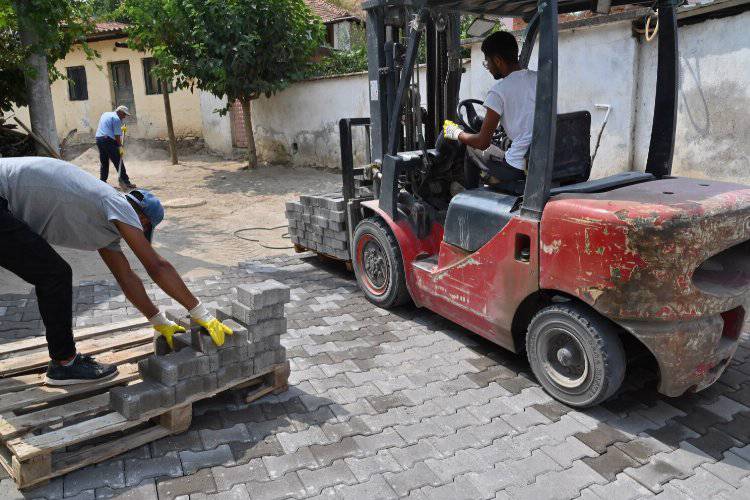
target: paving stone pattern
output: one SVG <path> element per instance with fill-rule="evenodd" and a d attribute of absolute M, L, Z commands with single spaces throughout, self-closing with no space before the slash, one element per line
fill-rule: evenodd
<path fill-rule="evenodd" d="M 291 241 L 308 249 L 317 251 L 344 260 L 350 260 L 348 245 L 348 234 L 345 223 L 346 219 L 345 202 L 341 194 L 327 194 L 323 195 L 302 195 L 299 202 L 286 202 L 286 214 L 289 225 L 289 232 Z"/>
<path fill-rule="evenodd" d="M 219 277 L 192 282 L 191 287 L 205 301 L 229 308 L 232 288 L 274 279 L 290 288 L 291 301 L 286 307 L 288 330 L 280 336 L 292 366 L 289 391 L 241 405 L 228 393 L 196 404 L 193 425 L 187 433 L 162 439 L 93 467 L 79 470 L 28 493 L 28 498 L 222 498 L 274 499 L 279 498 L 472 498 L 586 498 L 642 498 L 657 495 L 664 498 L 750 498 L 750 338 L 746 334 L 726 375 L 707 391 L 674 399 L 657 395 L 652 373 L 632 365 L 620 395 L 605 404 L 581 412 L 551 400 L 534 380 L 524 359 L 493 345 L 430 312 L 408 307 L 386 312 L 369 304 L 358 290 L 352 275 L 338 266 L 304 255 L 245 263 Z M 81 326 L 133 315 L 115 283 L 91 282 L 76 286 L 76 325 Z M 33 296 L 0 296 L 12 319 L 2 319 L 0 336 L 7 339 L 43 334 L 34 319 L 24 323 L 18 318 L 37 310 Z M 0 499 L 21 498 L 11 480 L 1 475 Z M 174 305 L 151 285 L 148 292 L 167 307 Z"/>
<path fill-rule="evenodd" d="M 190 330 L 173 338 L 173 352 L 160 335 L 155 340 L 155 354 L 139 361 L 138 366 L 142 380 L 131 385 L 113 388 L 110 392 L 110 407 L 131 421 L 142 418 L 143 414 L 162 408 L 174 406 L 200 394 L 214 391 L 218 388 L 242 381 L 265 372 L 274 364 L 285 362 L 287 349 L 280 344 L 280 336 L 287 330 L 283 307 L 290 299 L 289 288 L 273 279 L 254 285 L 244 284 L 237 287 L 237 300 L 233 300 L 232 312 L 239 308 L 239 316 L 223 321 L 233 332 L 220 347 L 216 345 L 205 330 L 185 316 L 171 310 L 169 315 Z M 265 309 L 272 312 L 263 315 L 264 321 L 259 321 L 258 317 Z"/>

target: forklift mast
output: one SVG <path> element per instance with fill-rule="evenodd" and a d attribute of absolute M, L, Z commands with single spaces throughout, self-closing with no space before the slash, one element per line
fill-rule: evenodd
<path fill-rule="evenodd" d="M 419 149 L 420 122 L 423 126 L 424 142 L 427 148 L 433 148 L 444 119 L 454 119 L 458 103 L 462 70 L 460 56 L 460 14 L 421 10 L 413 0 L 370 0 L 362 3 L 367 15 L 367 37 L 371 135 L 371 158 L 380 163 L 386 154 Z M 419 76 L 414 68 L 419 56 L 422 36 L 426 53 L 426 98 L 416 102 L 414 94 Z M 427 102 L 426 113 L 421 106 L 422 100 Z"/>

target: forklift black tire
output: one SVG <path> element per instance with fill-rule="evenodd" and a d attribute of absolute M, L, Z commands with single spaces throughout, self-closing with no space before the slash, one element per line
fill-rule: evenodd
<path fill-rule="evenodd" d="M 379 218 L 373 217 L 361 221 L 357 226 L 354 233 L 354 251 L 353 260 L 355 275 L 359 286 L 369 301 L 379 307 L 387 309 L 401 305 L 411 300 L 406 284 L 402 257 L 398 243 L 390 228 Z"/>
<path fill-rule="evenodd" d="M 529 362 L 536 378 L 548 393 L 563 403 L 575 407 L 589 407 L 604 402 L 618 390 L 624 378 L 626 369 L 626 356 L 616 326 L 581 304 L 563 303 L 549 306 L 538 312 L 531 320 L 526 338 L 526 349 Z"/>

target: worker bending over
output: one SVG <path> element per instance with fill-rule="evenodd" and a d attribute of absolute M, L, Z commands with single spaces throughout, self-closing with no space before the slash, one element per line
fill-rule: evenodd
<path fill-rule="evenodd" d="M 512 33 L 501 31 L 490 35 L 483 41 L 481 49 L 485 57 L 484 66 L 498 82 L 490 89 L 484 102 L 486 113 L 481 130 L 476 134 L 465 133 L 459 125 L 447 119 L 444 125 L 444 134 L 445 138 L 459 141 L 473 148 L 484 151 L 490 147 L 493 135 L 500 123 L 512 142 L 510 148 L 503 154 L 499 147 L 493 156 L 499 156 L 499 164 L 488 173 L 498 181 L 513 181 L 525 179 L 526 157 L 531 143 L 533 127 L 537 79 L 537 73 L 521 67 L 518 58 L 518 45 Z"/>
<path fill-rule="evenodd" d="M 92 357 L 77 353 L 72 330 L 72 271 L 67 262 L 52 248 L 51 244 L 82 250 L 97 250 L 121 287 L 126 297 L 151 323 L 171 346 L 173 334 L 186 330 L 167 318 L 151 301 L 140 278 L 131 268 L 121 248 L 121 239 L 129 246 L 154 282 L 165 292 L 188 310 L 192 318 L 207 330 L 217 345 L 224 344 L 224 335 L 234 333 L 214 317 L 208 310 L 189 290 L 172 265 L 157 253 L 151 244 L 154 229 L 163 220 L 164 210 L 158 198 L 145 189 L 135 189 L 124 195 L 71 163 L 49 158 L 26 157 L 22 158 L 0 158 L 0 264 L 35 287 L 40 313 L 45 327 L 50 359 L 45 382 L 50 385 L 69 385 L 107 379 L 116 376 L 117 367 L 97 363 Z"/>

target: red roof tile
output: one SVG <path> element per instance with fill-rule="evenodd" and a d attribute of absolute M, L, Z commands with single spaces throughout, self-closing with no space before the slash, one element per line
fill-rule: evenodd
<path fill-rule="evenodd" d="M 121 31 L 127 28 L 126 24 L 118 22 L 97 22 L 94 30 L 93 34 L 101 34 Z"/>
<path fill-rule="evenodd" d="M 347 19 L 355 17 L 352 14 L 345 10 L 324 0 L 305 0 L 305 2 L 312 12 L 320 17 L 325 24 L 339 20 Z"/>

